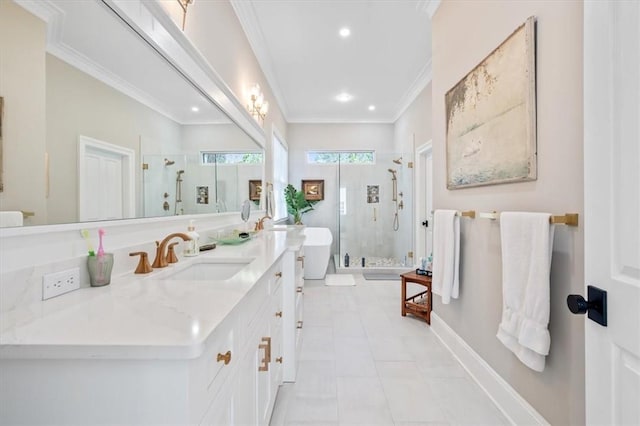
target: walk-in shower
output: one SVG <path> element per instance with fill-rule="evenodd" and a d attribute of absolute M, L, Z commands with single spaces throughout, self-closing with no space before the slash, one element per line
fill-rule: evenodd
<path fill-rule="evenodd" d="M 362 271 L 364 273 L 384 273 L 404 271 L 413 266 L 412 250 L 411 199 L 403 200 L 403 194 L 411 194 L 413 181 L 412 174 L 413 169 L 402 161 L 409 155 L 398 153 L 384 154 L 376 153 L 375 163 L 363 164 L 337 164 L 338 196 L 338 232 L 334 234 L 338 246 L 334 257 L 334 261 L 338 272 Z M 350 261 L 346 268 L 344 259 L 348 252 Z"/>

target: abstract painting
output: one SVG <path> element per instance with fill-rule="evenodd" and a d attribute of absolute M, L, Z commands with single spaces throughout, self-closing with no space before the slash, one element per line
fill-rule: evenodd
<path fill-rule="evenodd" d="M 450 189 L 533 180 L 537 179 L 535 72 L 535 17 L 530 17 L 476 67 L 445 94 L 446 117 L 447 188 Z"/>

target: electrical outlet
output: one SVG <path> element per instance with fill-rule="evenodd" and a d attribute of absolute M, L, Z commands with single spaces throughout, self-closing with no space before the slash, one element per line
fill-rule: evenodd
<path fill-rule="evenodd" d="M 80 271 L 78 267 L 67 270 L 43 275 L 42 284 L 42 300 L 46 300 L 77 289 L 80 287 Z"/>

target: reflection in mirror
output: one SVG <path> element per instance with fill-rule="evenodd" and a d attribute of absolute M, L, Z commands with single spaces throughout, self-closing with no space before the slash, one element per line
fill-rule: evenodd
<path fill-rule="evenodd" d="M 143 159 L 143 170 L 144 213 L 146 217 L 182 214 L 186 212 L 195 213 L 218 213 L 241 210 L 241 201 L 249 198 L 247 182 L 261 178 L 263 167 L 263 153 L 258 151 L 244 152 L 225 152 L 203 151 L 196 154 L 164 155 L 145 155 Z"/>
<path fill-rule="evenodd" d="M 0 210 L 33 211 L 35 215 L 26 219 L 25 226 L 120 218 L 240 211 L 240 200 L 248 197 L 248 180 L 263 178 L 262 148 L 234 123 L 116 15 L 100 1 L 45 0 L 36 2 L 18 0 L 14 2 L 0 1 L 0 26 L 16 36 L 0 38 L 3 60 L 0 64 L 0 91 L 4 99 L 3 141 L 4 145 L 4 190 L 0 195 Z M 229 152 L 258 155 L 261 161 L 251 164 L 203 163 L 203 152 Z M 87 149 L 80 149 L 80 140 L 91 141 Z M 124 185 L 132 180 L 131 191 Z M 134 163 L 130 172 L 128 162 Z"/>

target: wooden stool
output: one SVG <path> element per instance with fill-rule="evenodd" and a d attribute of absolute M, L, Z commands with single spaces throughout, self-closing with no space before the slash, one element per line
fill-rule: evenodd
<path fill-rule="evenodd" d="M 432 307 L 432 297 L 431 288 L 432 278 L 424 275 L 418 275 L 414 270 L 403 274 L 401 274 L 402 281 L 401 282 L 401 315 L 404 316 L 408 313 L 412 314 L 425 320 L 430 325 L 430 315 Z M 426 287 L 426 290 L 418 293 L 412 296 L 407 297 L 406 286 L 407 282 L 412 282 Z"/>

